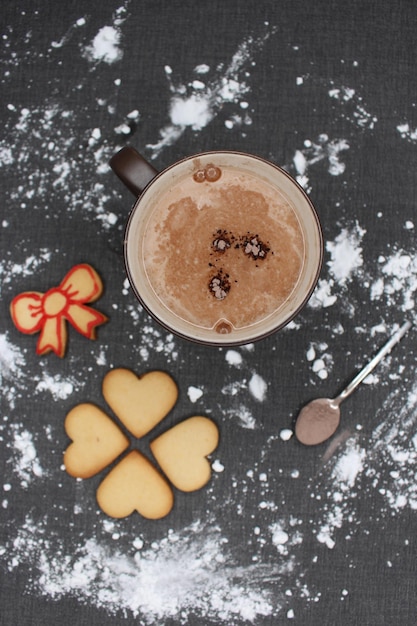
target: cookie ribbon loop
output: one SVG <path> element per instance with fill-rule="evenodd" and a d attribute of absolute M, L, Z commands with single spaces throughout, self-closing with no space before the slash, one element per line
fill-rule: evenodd
<path fill-rule="evenodd" d="M 65 350 L 67 335 L 65 320 L 69 321 L 78 332 L 90 339 L 95 339 L 95 327 L 107 321 L 107 317 L 85 304 L 96 300 L 102 294 L 102 283 L 100 278 L 93 268 L 85 263 L 71 269 L 59 286 L 49 290 L 44 294 L 37 292 L 25 292 L 14 298 L 11 304 L 11 313 L 16 326 L 22 333 L 31 334 L 40 331 L 36 352 L 41 355 L 53 350 L 58 356 L 63 356 Z"/>

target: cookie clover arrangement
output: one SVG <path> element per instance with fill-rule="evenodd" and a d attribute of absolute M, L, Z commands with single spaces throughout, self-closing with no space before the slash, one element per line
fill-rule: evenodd
<path fill-rule="evenodd" d="M 59 286 L 51 288 L 45 293 L 34 291 L 21 293 L 12 300 L 10 308 L 12 320 L 19 331 L 26 334 L 41 333 L 36 348 L 36 354 L 43 355 L 52 351 L 60 357 L 64 356 L 67 343 L 67 320 L 80 333 L 91 340 L 96 338 L 95 330 L 97 326 L 106 322 L 108 317 L 86 305 L 95 301 L 101 296 L 103 289 L 102 281 L 96 271 L 89 264 L 80 264 L 73 267 L 65 277 Z"/>
<path fill-rule="evenodd" d="M 131 447 L 131 440 L 109 416 L 94 404 L 84 403 L 76 406 L 66 416 L 65 429 L 72 442 L 64 452 L 64 464 L 67 472 L 73 477 L 88 478 L 97 474 L 117 460 L 100 484 L 96 493 L 97 502 L 102 511 L 111 517 L 124 518 L 136 511 L 144 517 L 150 519 L 160 519 L 170 512 L 174 504 L 173 486 L 181 491 L 190 492 L 201 489 L 211 478 L 211 466 L 207 457 L 217 448 L 219 437 L 218 428 L 208 417 L 193 416 L 173 426 L 151 441 L 149 445 L 152 454 L 160 469 L 140 451 Z M 128 432 L 139 439 L 151 432 L 167 415 L 175 405 L 178 397 L 178 390 L 174 381 L 167 373 L 160 371 L 151 371 L 139 377 L 129 369 L 113 369 L 104 378 L 102 388 L 104 399 Z"/>
<path fill-rule="evenodd" d="M 182 421 L 154 438 L 149 445 L 153 457 L 152 461 L 132 445 L 134 438 L 141 439 L 155 428 L 175 406 L 178 396 L 178 389 L 173 379 L 166 372 L 152 371 L 140 377 L 128 369 L 114 369 L 107 373 L 103 381 L 103 397 L 122 425 L 119 425 L 97 406 L 91 403 L 78 404 L 66 415 L 64 428 L 71 441 L 64 454 L 64 463 L 67 473 L 76 478 L 89 478 L 108 468 L 108 473 L 98 487 L 96 496 L 99 507 L 110 517 L 124 518 L 136 511 L 147 519 L 160 519 L 170 512 L 174 504 L 174 487 L 180 491 L 191 492 L 202 488 L 211 478 L 211 466 L 207 457 L 217 448 L 219 437 L 218 429 L 213 421 L 203 416 L 193 416 Z M 67 322 L 88 339 L 96 339 L 96 327 L 108 321 L 106 316 L 89 306 L 101 296 L 104 288 L 100 277 L 90 264 L 78 264 L 70 270 L 59 285 L 44 292 L 30 291 L 19 294 L 11 302 L 10 311 L 13 322 L 19 331 L 26 334 L 40 333 L 36 349 L 38 356 L 53 352 L 61 358 L 65 355 L 67 343 Z"/>

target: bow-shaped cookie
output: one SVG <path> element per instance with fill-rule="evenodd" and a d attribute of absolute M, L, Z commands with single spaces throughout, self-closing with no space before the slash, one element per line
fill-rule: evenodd
<path fill-rule="evenodd" d="M 78 332 L 90 339 L 95 339 L 95 328 L 107 321 L 107 317 L 86 305 L 98 299 L 102 293 L 103 289 L 102 281 L 96 271 L 89 264 L 78 264 L 71 269 L 58 287 L 54 287 L 44 293 L 34 291 L 21 293 L 12 300 L 10 308 L 12 319 L 19 331 L 28 334 L 41 333 L 37 344 L 36 353 L 40 355 L 53 351 L 60 357 L 64 356 L 67 340 L 67 332 L 66 321 L 70 322 Z"/>

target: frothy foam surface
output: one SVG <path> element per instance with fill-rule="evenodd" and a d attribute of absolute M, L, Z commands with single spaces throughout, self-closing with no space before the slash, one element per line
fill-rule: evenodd
<path fill-rule="evenodd" d="M 218 328 L 219 332 L 228 332 L 230 325 L 237 329 L 250 326 L 274 313 L 291 295 L 299 279 L 306 255 L 303 234 L 295 212 L 289 203 L 275 187 L 257 176 L 232 168 L 222 167 L 221 176 L 215 180 L 209 180 L 195 172 L 172 185 L 158 200 L 158 204 L 148 221 L 141 251 L 146 272 L 153 289 L 163 304 L 179 317 L 195 325 L 206 328 Z"/>

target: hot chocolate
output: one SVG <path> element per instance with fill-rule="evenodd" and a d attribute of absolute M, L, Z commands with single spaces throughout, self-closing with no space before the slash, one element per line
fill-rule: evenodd
<path fill-rule="evenodd" d="M 166 328 L 180 336 L 205 344 L 222 346 L 239 345 L 260 339 L 283 327 L 303 308 L 317 282 L 322 261 L 323 243 L 318 217 L 307 195 L 284 170 L 258 157 L 243 153 L 223 151 L 202 153 L 179 161 L 159 173 L 131 147 L 125 147 L 112 158 L 111 165 L 123 181 L 138 198 L 129 218 L 125 233 L 124 251 L 127 274 L 134 292 L 145 309 Z"/>
<path fill-rule="evenodd" d="M 144 228 L 142 240 L 137 242 L 138 251 L 150 284 L 156 296 L 170 311 L 183 320 L 196 326 L 225 333 L 251 326 L 277 312 L 291 296 L 298 282 L 304 265 L 306 252 L 303 232 L 295 211 L 288 199 L 273 185 L 261 177 L 232 166 L 217 166 L 215 162 L 200 167 L 197 160 L 193 170 L 172 182 L 155 200 L 155 207 Z"/>

